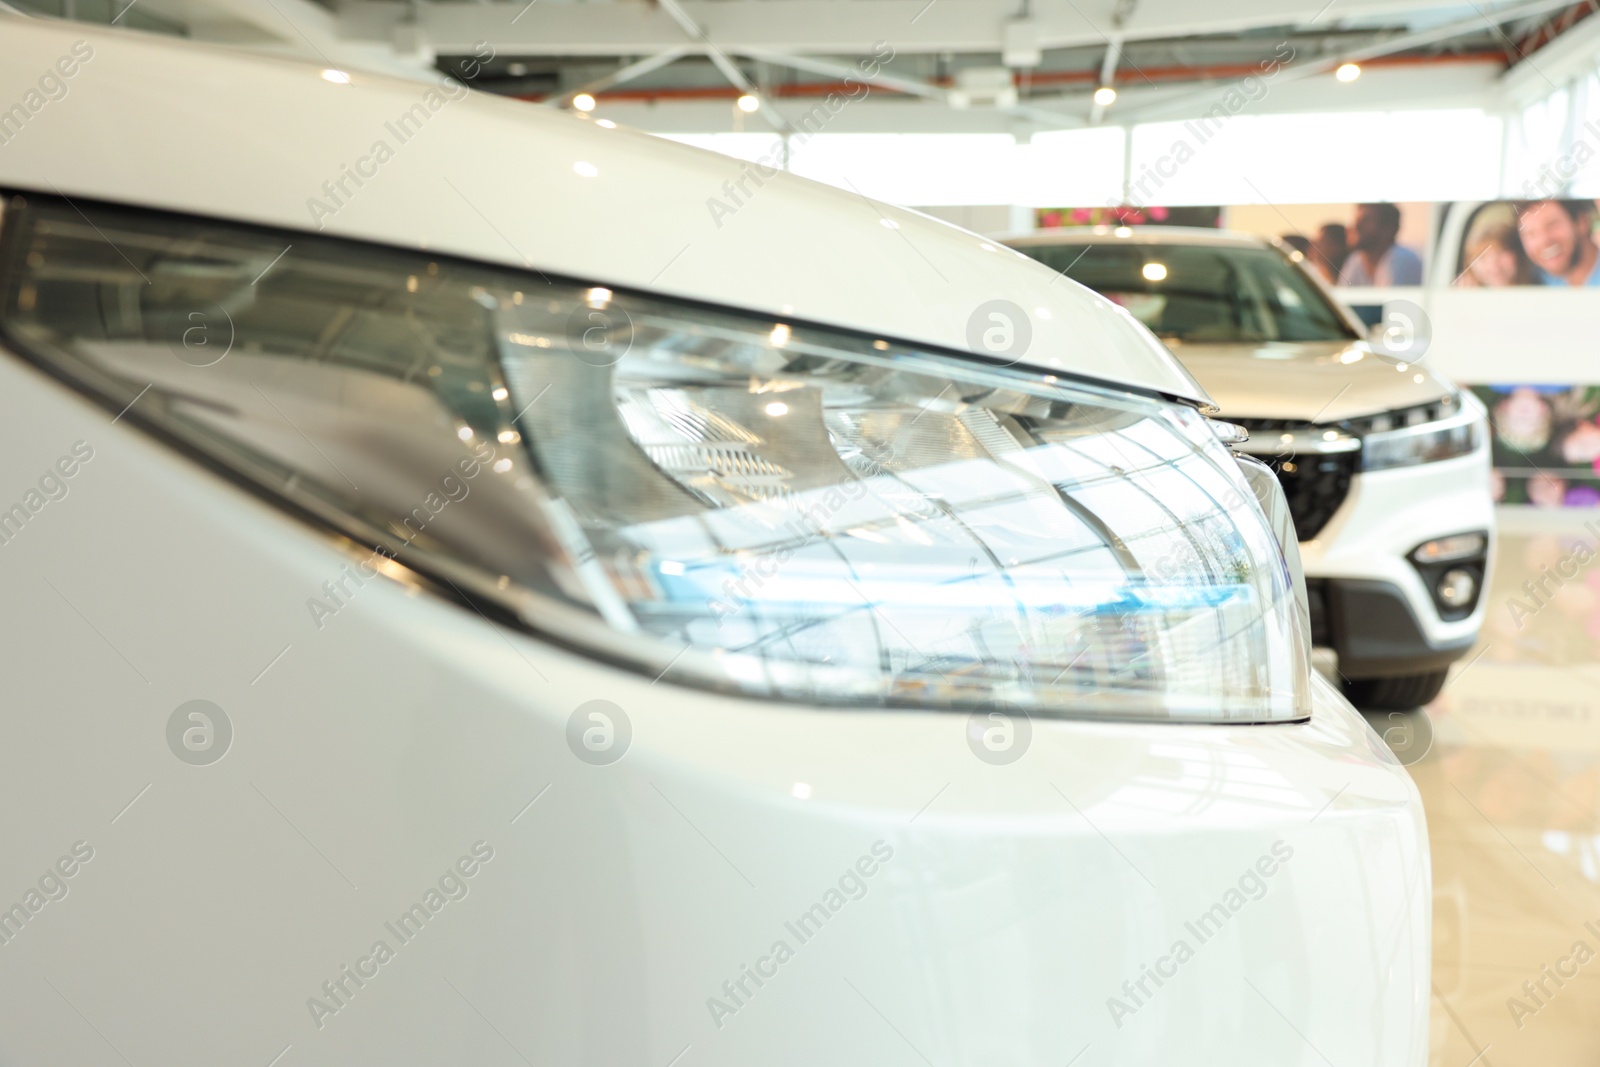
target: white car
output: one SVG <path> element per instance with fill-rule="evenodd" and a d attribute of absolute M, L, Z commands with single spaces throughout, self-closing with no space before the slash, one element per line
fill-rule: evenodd
<path fill-rule="evenodd" d="M 29 112 L 0 161 L 0 589 L 7 611 L 0 873 L 0 1062 L 11 1063 L 854 1065 L 1425 1063 L 1430 980 L 1430 870 L 1422 809 L 1408 774 L 1310 662 L 1294 571 L 1254 494 L 1263 480 L 1219 443 L 1203 392 L 1148 332 L 1020 255 L 909 212 L 583 118 L 502 98 L 66 23 L 0 18 L 0 96 Z M 991 301 L 1022 302 L 1033 322 L 1030 348 L 1005 367 L 966 348 Z M 745 190 L 732 217 L 706 211 L 728 183 Z"/>
<path fill-rule="evenodd" d="M 1483 405 L 1431 368 L 1420 336 L 1398 332 L 1369 345 L 1360 321 L 1340 305 L 1291 250 L 1246 234 L 1178 227 L 1086 227 L 1053 231 L 1011 241 L 1016 248 L 1117 303 L 1160 336 L 1220 405 L 1220 417 L 1245 427 L 1251 440 L 1234 446 L 1270 464 L 1282 482 L 1292 512 L 1308 583 L 1314 642 L 1334 651 L 1345 694 L 1360 707 L 1404 711 L 1432 701 L 1444 684 L 1450 664 L 1472 649 L 1486 610 L 1485 591 L 1494 529 L 1488 430 Z M 1385 328 L 1402 332 L 1406 326 L 1398 315 Z"/>

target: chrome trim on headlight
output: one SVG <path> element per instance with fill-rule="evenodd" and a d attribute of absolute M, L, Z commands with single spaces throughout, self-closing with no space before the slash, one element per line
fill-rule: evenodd
<path fill-rule="evenodd" d="M 1208 423 L 1217 439 L 1224 444 L 1237 448 L 1249 441 L 1250 437 L 1249 431 L 1242 425 L 1216 418 L 1209 418 Z"/>
<path fill-rule="evenodd" d="M 1315 455 L 1336 454 L 1357 451 L 1362 447 L 1362 440 L 1338 430 L 1313 428 L 1277 433 L 1263 432 L 1244 443 L 1233 446 L 1236 451 L 1249 455 L 1288 458 L 1300 455 Z"/>
<path fill-rule="evenodd" d="M 1280 480 L 1271 467 L 1250 456 L 1237 454 L 1235 458 L 1256 496 L 1280 545 L 1282 558 L 1291 578 L 1297 610 L 1295 622 L 1299 641 L 1309 667 L 1309 657 L 1313 646 L 1308 589 L 1297 535 L 1291 510 Z"/>

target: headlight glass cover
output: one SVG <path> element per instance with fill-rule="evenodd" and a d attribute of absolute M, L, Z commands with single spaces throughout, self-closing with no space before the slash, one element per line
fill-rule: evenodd
<path fill-rule="evenodd" d="M 12 201 L 4 228 L 4 329 L 11 345 L 161 436 L 375 551 L 379 567 L 416 575 L 549 639 L 672 682 L 810 704 L 979 708 L 1001 702 L 1032 714 L 1091 718 L 1250 722 L 1292 721 L 1309 715 L 1309 671 L 1289 569 L 1248 485 L 1201 415 L 1183 406 L 1098 385 L 1061 381 L 854 334 L 402 251 L 153 213 L 32 198 Z"/>
<path fill-rule="evenodd" d="M 1437 403 L 1363 420 L 1362 469 L 1370 471 L 1430 463 L 1470 454 L 1482 447 L 1486 434 L 1486 418 L 1482 407 L 1468 394 L 1457 394 Z"/>

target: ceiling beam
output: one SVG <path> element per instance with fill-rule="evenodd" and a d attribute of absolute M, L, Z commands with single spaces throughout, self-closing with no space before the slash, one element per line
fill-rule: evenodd
<path fill-rule="evenodd" d="M 1068 93 L 1034 99 L 1033 106 L 1040 114 L 1037 120 L 992 108 L 952 110 L 937 100 L 875 91 L 844 108 L 827 123 L 825 133 L 1018 133 L 1081 127 L 1090 102 L 1087 87 Z M 1498 63 L 1480 61 L 1371 66 L 1357 83 L 1339 86 L 1339 111 L 1392 111 L 1398 99 L 1417 109 L 1460 108 L 1492 108 L 1497 100 L 1496 81 L 1501 69 Z M 652 100 L 601 98 L 598 114 L 654 133 L 730 133 L 728 99 L 709 101 L 669 97 Z M 1314 81 L 1283 85 L 1249 107 L 1250 116 L 1326 112 L 1329 108 L 1327 87 Z M 1180 121 L 1199 117 L 1215 100 L 1215 96 L 1165 116 L 1169 120 Z M 1146 94 L 1174 94 L 1184 91 L 1182 86 L 1132 89 L 1122 98 L 1143 103 Z M 783 100 L 792 110 L 795 102 Z"/>
<path fill-rule="evenodd" d="M 1582 19 L 1543 47 L 1521 59 L 1505 71 L 1501 79 L 1502 91 L 1508 104 L 1515 107 L 1524 105 L 1549 94 L 1576 76 L 1590 72 L 1600 63 L 1600 13 Z"/>
<path fill-rule="evenodd" d="M 1098 87 L 1114 87 L 1115 73 L 1122 54 L 1123 40 L 1122 31 L 1136 10 L 1138 0 L 1119 0 L 1112 12 L 1112 34 L 1106 38 L 1106 50 L 1101 64 Z M 1100 125 L 1109 106 L 1095 99 L 1092 106 L 1088 121 L 1090 125 Z"/>
<path fill-rule="evenodd" d="M 636 61 L 570 91 L 551 95 L 543 102 L 552 105 L 564 105 L 579 94 L 595 94 L 643 76 L 668 65 L 695 50 L 685 45 Z"/>
<path fill-rule="evenodd" d="M 887 42 L 899 53 L 1003 53 L 1009 10 L 984 0 L 802 0 L 677 0 L 676 7 L 719 47 L 729 53 L 771 52 L 808 55 L 869 54 L 876 42 Z M 413 12 L 419 33 L 441 53 L 470 52 L 475 42 L 487 42 L 500 52 L 546 55 L 652 55 L 683 43 L 684 29 L 664 5 L 625 0 L 613 3 L 435 3 L 392 0 L 349 0 L 338 8 L 342 33 L 353 39 L 387 39 L 390 26 Z M 1328 6 L 1324 0 L 1145 0 L 1118 29 L 1113 21 L 1119 0 L 1033 0 L 1029 17 L 1030 35 L 1044 49 L 1104 44 L 1114 29 L 1125 42 L 1240 31 L 1313 22 Z M 1325 19 L 1373 18 L 1392 22 L 1404 11 L 1423 11 L 1458 6 L 1453 0 L 1338 0 Z"/>
<path fill-rule="evenodd" d="M 680 5 L 677 0 L 657 0 L 658 4 L 680 28 L 687 35 L 701 44 L 715 67 L 743 95 L 755 97 L 763 120 L 776 131 L 785 135 L 797 132 L 793 125 L 772 103 L 712 41 L 708 33 Z"/>
<path fill-rule="evenodd" d="M 1115 74 L 1121 53 L 1121 40 L 1113 35 L 1108 41 L 1100 70 L 1098 87 L 1113 87 Z M 1097 100 L 1093 102 L 1088 121 L 1090 125 L 1099 125 L 1106 114 L 1107 106 Z"/>
<path fill-rule="evenodd" d="M 809 73 L 819 74 L 839 80 L 848 78 L 903 94 L 923 97 L 944 102 L 948 96 L 945 89 L 921 80 L 896 76 L 881 71 L 870 76 L 857 67 L 842 63 L 781 52 L 760 51 L 745 49 L 740 54 L 771 64 Z"/>
<path fill-rule="evenodd" d="M 745 51 L 741 54 L 772 64 L 843 80 L 850 79 L 898 93 L 948 105 L 950 96 L 945 88 L 924 81 L 884 73 L 881 69 L 877 74 L 869 75 L 855 67 L 831 61 L 782 53 Z M 1081 119 L 1031 103 L 1020 103 L 1005 108 L 985 109 L 1051 129 L 1077 128 L 1083 125 Z"/>
<path fill-rule="evenodd" d="M 1553 9 L 1570 5 L 1571 0 L 1525 0 L 1488 11 L 1475 4 L 1473 14 L 1419 31 L 1393 36 L 1369 46 L 1321 58 L 1294 61 L 1285 65 L 1269 79 L 1270 90 L 1275 93 L 1281 86 L 1325 74 L 1346 62 L 1360 63 L 1460 37 L 1506 21 L 1536 16 Z M 1216 102 L 1220 88 L 1232 83 L 1220 83 L 1159 101 L 1121 109 L 1117 116 L 1119 122 L 1126 123 L 1164 120 L 1177 113 Z M 1330 98 L 1330 111 L 1335 107 L 1334 98 Z"/>

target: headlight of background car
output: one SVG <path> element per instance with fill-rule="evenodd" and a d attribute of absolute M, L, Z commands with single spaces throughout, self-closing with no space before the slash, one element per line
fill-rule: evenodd
<path fill-rule="evenodd" d="M 671 681 L 809 703 L 971 708 L 1002 700 L 1037 715 L 1282 722 L 1309 714 L 1309 677 L 1288 569 L 1249 488 L 1198 412 L 1122 391 L 1057 381 L 836 331 L 300 234 L 289 240 L 253 229 L 109 208 L 89 208 L 95 223 L 44 197 L 7 213 L 5 330 L 16 346 L 119 409 L 138 398 L 126 416 L 378 551 L 377 566 L 411 572 L 554 641 Z"/>
<path fill-rule="evenodd" d="M 1362 469 L 1370 471 L 1428 463 L 1470 454 L 1480 447 L 1485 437 L 1485 414 L 1477 400 L 1468 394 L 1458 394 L 1436 405 L 1381 417 L 1389 422 L 1411 423 L 1363 434 Z M 1415 415 L 1415 420 L 1398 418 L 1406 415 Z"/>

